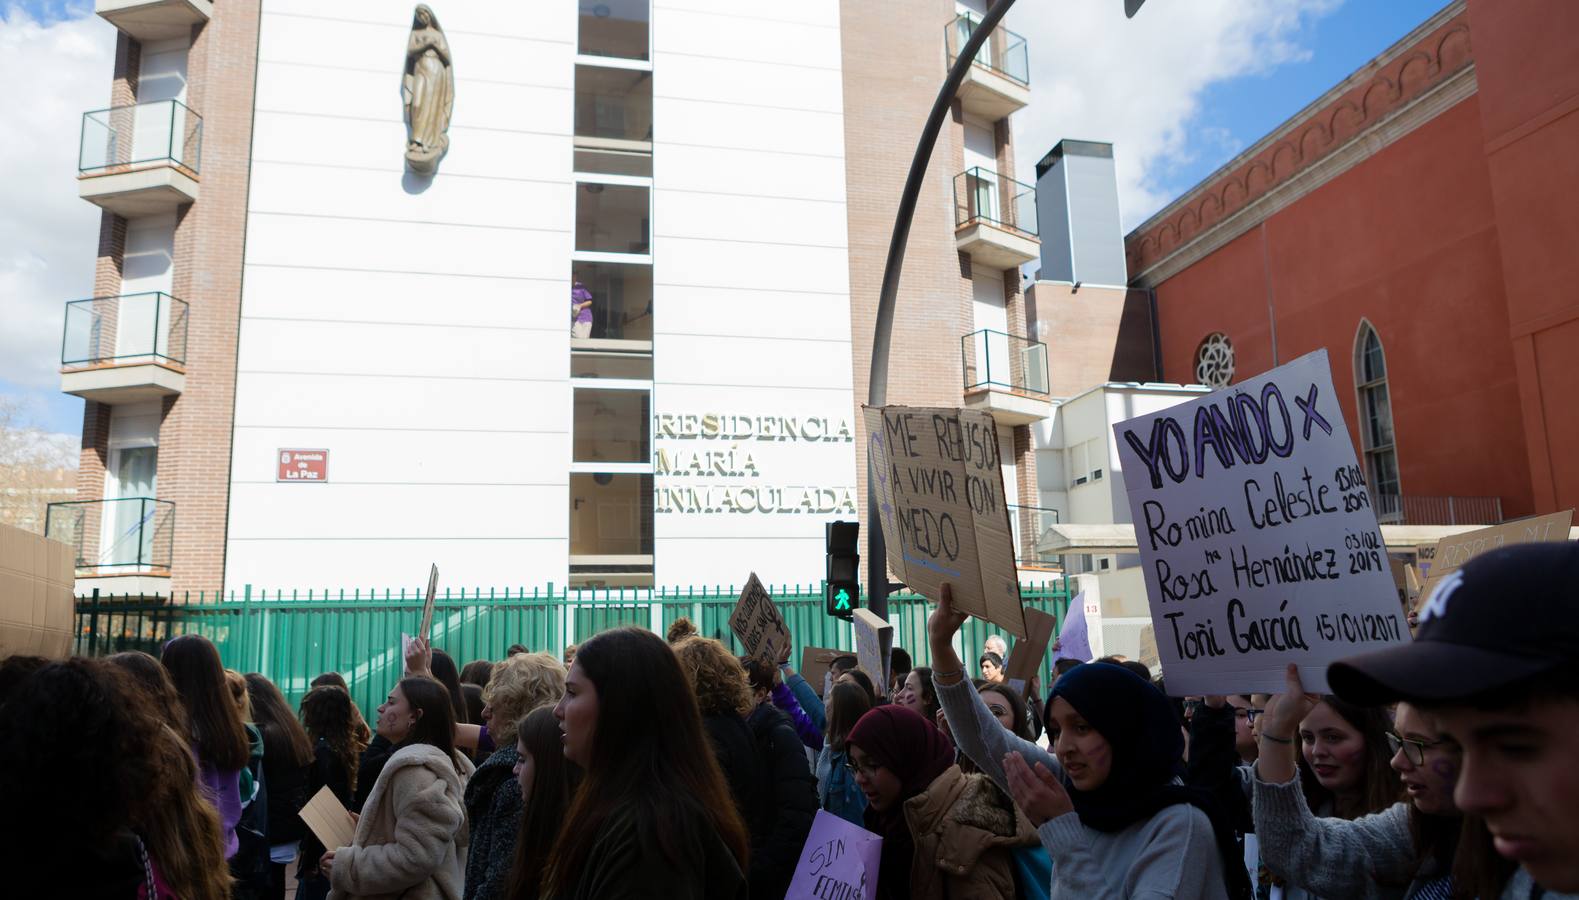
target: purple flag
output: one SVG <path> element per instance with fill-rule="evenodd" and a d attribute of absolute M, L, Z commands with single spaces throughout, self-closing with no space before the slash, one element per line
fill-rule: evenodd
<path fill-rule="evenodd" d="M 1068 606 L 1064 624 L 1055 648 L 1054 661 L 1061 659 L 1072 659 L 1082 662 L 1090 662 L 1092 655 L 1089 641 L 1088 626 L 1084 611 L 1083 591 L 1071 599 Z"/>

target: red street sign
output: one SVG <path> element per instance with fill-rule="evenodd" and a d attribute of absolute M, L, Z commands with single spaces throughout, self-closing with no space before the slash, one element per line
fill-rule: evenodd
<path fill-rule="evenodd" d="M 277 482 L 327 482 L 328 450 L 300 450 L 280 449 L 277 454 Z"/>

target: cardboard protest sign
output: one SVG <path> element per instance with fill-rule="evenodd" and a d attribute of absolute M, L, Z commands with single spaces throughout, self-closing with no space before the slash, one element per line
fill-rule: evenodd
<path fill-rule="evenodd" d="M 776 666 L 782 652 L 790 646 L 791 638 L 785 620 L 756 574 L 752 572 L 729 619 L 730 628 L 745 648 L 747 655 L 765 659 Z"/>
<path fill-rule="evenodd" d="M 824 678 L 831 667 L 832 661 L 839 656 L 850 655 L 849 651 L 827 648 L 808 647 L 803 649 L 799 673 L 815 691 L 821 691 Z"/>
<path fill-rule="evenodd" d="M 1084 592 L 1080 592 L 1069 602 L 1062 631 L 1059 636 L 1053 660 L 1071 659 L 1081 662 L 1089 662 L 1093 657 L 1090 644 L 1088 620 L 1085 614 Z"/>
<path fill-rule="evenodd" d="M 1160 659 L 1170 693 L 1177 696 L 1282 691 L 1287 663 L 1298 663 L 1305 690 L 1325 694 L 1328 662 L 1409 640 L 1370 496 L 1334 391 L 1325 351 L 1319 351 L 1234 386 L 1114 426 L 1146 581 Z"/>
<path fill-rule="evenodd" d="M 1527 518 L 1440 539 L 1434 547 L 1426 584 L 1421 589 L 1426 593 L 1438 582 L 1478 555 L 1509 545 L 1523 543 L 1558 542 L 1568 541 L 1574 515 L 1574 509 Z"/>
<path fill-rule="evenodd" d="M 786 894 L 786 898 L 840 898 L 844 900 L 875 900 L 878 877 L 882 838 L 825 810 L 818 810 Z"/>
<path fill-rule="evenodd" d="M 1058 624 L 1055 616 L 1034 608 L 1025 608 L 1024 613 L 1029 635 L 1025 640 L 1014 643 L 1005 667 L 1005 679 L 1016 680 L 1028 683 L 1036 678 Z"/>
<path fill-rule="evenodd" d="M 1148 624 L 1141 629 L 1138 661 L 1154 672 L 1160 667 L 1160 658 L 1155 633 L 1154 625 Z"/>
<path fill-rule="evenodd" d="M 424 639 L 429 639 L 435 604 L 436 590 L 438 574 L 437 565 L 433 564 L 430 571 L 430 579 L 428 584 L 419 633 L 418 636 Z"/>
<path fill-rule="evenodd" d="M 951 583 L 954 606 L 960 611 L 996 624 L 1022 639 L 1028 636 L 1022 610 L 996 427 L 991 415 L 976 410 L 892 406 L 864 409 L 864 421 L 889 567 L 914 591 L 936 600 L 944 582 Z"/>
<path fill-rule="evenodd" d="M 332 850 L 353 845 L 356 823 L 329 787 L 325 786 L 299 811 L 299 816 L 327 850 Z"/>
<path fill-rule="evenodd" d="M 855 609 L 853 619 L 858 664 L 872 680 L 879 694 L 886 696 L 888 692 L 893 626 L 881 617 L 865 609 Z"/>

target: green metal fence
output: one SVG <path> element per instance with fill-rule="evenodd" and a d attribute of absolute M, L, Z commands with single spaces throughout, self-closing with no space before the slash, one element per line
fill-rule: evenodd
<path fill-rule="evenodd" d="M 356 702 L 369 717 L 403 670 L 400 635 L 417 631 L 422 605 L 421 593 L 388 591 L 266 592 L 248 588 L 240 592 L 191 595 L 172 603 L 98 597 L 77 599 L 75 653 L 97 657 L 125 650 L 142 650 L 158 655 L 161 644 L 181 634 L 200 633 L 215 643 L 226 666 L 244 672 L 259 672 L 277 683 L 295 708 L 314 676 L 336 670 L 346 678 Z M 610 627 L 635 624 L 662 634 L 677 617 L 688 616 L 702 632 L 742 652 L 727 623 L 740 591 L 737 586 L 672 590 L 567 590 L 550 585 L 543 589 L 445 592 L 437 599 L 432 627 L 432 645 L 449 653 L 460 667 L 475 659 L 501 660 L 512 643 L 554 653 Z M 853 649 L 851 625 L 826 615 L 820 584 L 769 587 L 796 640 L 793 658 L 798 666 L 803 646 Z M 900 594 L 889 597 L 895 644 L 908 650 L 917 666 L 929 664 L 925 627 L 930 606 L 918 595 Z M 1026 605 L 1056 615 L 1061 628 L 1070 595 L 1064 581 L 1021 587 Z M 961 651 L 971 672 L 986 636 L 1002 630 L 973 618 L 961 632 Z M 1050 684 L 1046 657 L 1040 666 L 1042 686 Z"/>

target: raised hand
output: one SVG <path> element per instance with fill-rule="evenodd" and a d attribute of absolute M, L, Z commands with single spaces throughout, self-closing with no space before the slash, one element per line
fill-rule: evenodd
<path fill-rule="evenodd" d="M 1017 807 L 1025 812 L 1035 826 L 1040 827 L 1043 823 L 1073 810 L 1073 804 L 1063 784 L 1039 761 L 1033 770 L 1018 751 L 1005 754 L 1003 762 L 1010 792 Z"/>
<path fill-rule="evenodd" d="M 929 617 L 927 626 L 929 638 L 933 643 L 941 642 L 951 642 L 953 637 L 969 617 L 965 614 L 957 612 L 953 607 L 951 585 L 945 583 L 942 587 L 936 606 Z"/>

